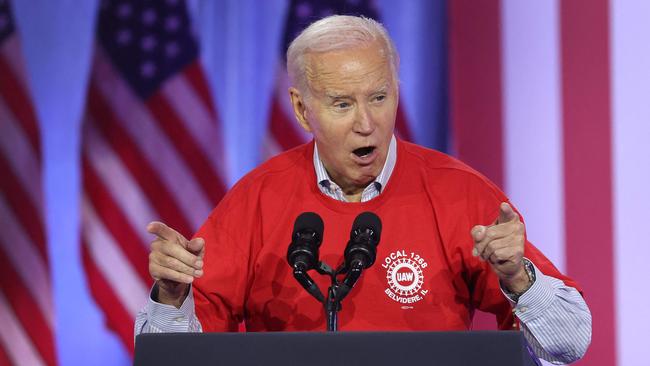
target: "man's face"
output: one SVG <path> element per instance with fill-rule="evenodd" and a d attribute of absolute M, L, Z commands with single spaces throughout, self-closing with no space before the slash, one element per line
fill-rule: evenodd
<path fill-rule="evenodd" d="M 294 88 L 290 89 L 292 101 L 296 115 L 303 128 L 314 135 L 320 157 L 331 178 L 347 193 L 357 193 L 375 179 L 381 171 L 385 162 L 394 126 L 398 101 L 398 90 L 385 49 L 379 41 L 361 48 L 341 50 L 323 53 L 306 54 L 306 78 L 309 89 L 308 96 Z"/>

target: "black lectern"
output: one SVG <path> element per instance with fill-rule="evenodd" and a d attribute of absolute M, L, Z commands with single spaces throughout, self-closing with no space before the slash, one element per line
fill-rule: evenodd
<path fill-rule="evenodd" d="M 316 366 L 351 365 L 394 366 L 399 365 L 422 366 L 426 365 L 447 366 L 467 366 L 471 365 L 490 366 L 531 366 L 539 364 L 529 352 L 521 331 L 477 331 L 472 332 L 323 332 L 231 333 L 182 334 L 144 334 L 136 337 L 134 365 L 138 366 L 219 365 L 237 366 L 242 365 L 302 365 Z"/>

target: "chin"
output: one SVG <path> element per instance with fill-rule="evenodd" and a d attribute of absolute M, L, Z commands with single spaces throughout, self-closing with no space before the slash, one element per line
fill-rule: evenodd
<path fill-rule="evenodd" d="M 351 181 L 357 186 L 364 186 L 364 187 L 368 185 L 375 180 L 378 175 L 378 174 L 374 175 L 360 175 L 358 176 L 354 179 Z"/>

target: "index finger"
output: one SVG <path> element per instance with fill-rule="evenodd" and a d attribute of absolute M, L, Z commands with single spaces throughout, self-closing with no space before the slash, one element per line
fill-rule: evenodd
<path fill-rule="evenodd" d="M 515 212 L 512 206 L 507 202 L 502 202 L 499 207 L 499 215 L 496 222 L 497 224 L 501 224 L 514 221 L 520 221 L 519 215 Z"/>
<path fill-rule="evenodd" d="M 182 235 L 162 222 L 156 221 L 152 221 L 154 222 L 149 223 L 146 228 L 148 232 L 155 235 L 159 238 L 163 240 L 171 241 L 176 240 L 178 236 L 184 238 Z"/>

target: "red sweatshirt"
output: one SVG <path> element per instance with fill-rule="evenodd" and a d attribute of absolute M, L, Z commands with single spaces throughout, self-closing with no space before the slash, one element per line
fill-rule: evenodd
<path fill-rule="evenodd" d="M 193 283 L 196 312 L 204 331 L 237 331 L 239 321 L 245 320 L 247 331 L 291 331 L 326 330 L 323 306 L 307 293 L 293 277 L 286 255 L 295 219 L 301 212 L 314 211 L 322 217 L 325 228 L 319 258 L 334 268 L 341 263 L 353 221 L 362 211 L 372 211 L 381 218 L 383 227 L 375 264 L 364 272 L 358 283 L 343 302 L 339 318 L 339 330 L 464 330 L 469 329 L 474 308 L 496 314 L 500 329 L 509 329 L 513 323 L 510 304 L 501 292 L 497 277 L 488 263 L 472 256 L 473 241 L 469 231 L 476 224 L 489 225 L 496 220 L 500 203 L 508 200 L 500 190 L 484 177 L 462 163 L 442 153 L 398 140 L 396 167 L 379 197 L 363 203 L 340 202 L 326 196 L 318 190 L 313 163 L 313 142 L 279 155 L 252 171 L 236 184 L 212 213 L 196 235 L 206 240 L 204 276 Z M 525 254 L 544 274 L 561 279 L 569 286 L 577 287 L 576 283 L 564 276 L 530 243 L 526 242 Z M 325 294 L 330 283 L 330 279 L 311 270 L 311 275 Z"/>

